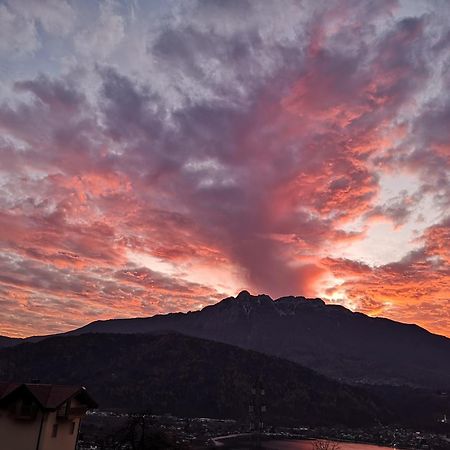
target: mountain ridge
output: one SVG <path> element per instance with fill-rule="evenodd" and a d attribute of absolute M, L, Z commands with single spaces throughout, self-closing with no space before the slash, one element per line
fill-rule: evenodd
<path fill-rule="evenodd" d="M 291 307 L 295 310 L 300 305 L 313 306 L 318 307 L 323 306 L 327 308 L 341 311 L 346 313 L 364 317 L 374 321 L 383 321 L 400 325 L 401 326 L 413 328 L 423 333 L 445 339 L 450 342 L 450 338 L 432 332 L 414 323 L 408 323 L 396 321 L 385 317 L 372 317 L 360 312 L 350 310 L 342 305 L 325 303 L 321 298 L 310 298 L 302 296 L 284 296 L 274 299 L 265 294 L 260 294 L 256 296 L 251 295 L 248 291 L 244 290 L 239 293 L 236 297 L 227 297 L 214 304 L 206 306 L 199 310 L 183 312 L 175 312 L 143 317 L 121 318 L 102 319 L 94 321 L 73 330 L 56 334 L 57 335 L 69 335 L 76 334 L 87 331 L 93 326 L 100 324 L 119 323 L 132 322 L 137 323 L 151 319 L 160 318 L 188 316 L 210 310 L 233 300 L 242 300 L 243 294 L 255 299 L 264 298 L 268 298 L 270 301 L 278 306 L 283 303 L 290 302 L 295 304 Z M 28 337 L 23 339 L 38 339 L 42 337 L 55 336 L 53 335 L 37 336 Z"/>
<path fill-rule="evenodd" d="M 189 417 L 245 418 L 248 413 L 248 405 L 252 400 L 251 393 L 256 379 L 264 383 L 266 401 L 270 406 L 269 416 L 282 422 L 300 419 L 309 423 L 330 423 L 363 424 L 376 422 L 382 407 L 378 400 L 359 388 L 346 385 L 327 378 L 295 363 L 271 356 L 225 344 L 175 333 L 145 334 L 126 335 L 105 333 L 100 335 L 86 334 L 65 337 L 57 336 L 35 343 L 24 343 L 14 347 L 0 350 L 0 379 L 27 379 L 36 378 L 45 383 L 68 383 L 85 385 L 103 408 L 117 408 L 128 411 L 150 410 L 159 414 L 171 413 Z"/>
<path fill-rule="evenodd" d="M 44 383 L 68 383 L 85 385 L 102 409 L 118 409 L 124 412 L 151 412 L 155 414 L 171 413 L 181 417 L 201 417 L 234 418 L 243 423 L 248 421 L 249 404 L 253 402 L 252 391 L 258 384 L 264 388 L 264 402 L 267 406 L 264 421 L 286 425 L 326 425 L 365 426 L 385 424 L 406 426 L 418 429 L 434 428 L 442 413 L 442 398 L 436 392 L 405 387 L 371 386 L 352 386 L 329 378 L 291 361 L 230 345 L 175 333 L 131 334 L 111 334 L 104 333 L 53 337 L 35 343 L 27 342 L 0 351 L 0 379 L 22 381 L 37 379 Z"/>
<path fill-rule="evenodd" d="M 14 338 L 0 335 L 0 349 L 3 348 L 11 347 L 19 344 L 23 342 L 25 340 L 22 338 Z"/>
<path fill-rule="evenodd" d="M 290 360 L 339 380 L 354 383 L 409 385 L 423 387 L 450 388 L 450 339 L 434 334 L 414 324 L 405 324 L 384 318 L 373 318 L 357 312 L 353 312 L 340 305 L 331 305 L 318 298 L 311 299 L 301 296 L 286 296 L 273 300 L 268 295 L 262 294 L 254 296 L 243 290 L 238 296 L 226 298 L 199 311 L 158 315 L 146 318 L 112 319 L 104 321 L 96 321 L 61 335 L 70 336 L 88 333 L 109 333 L 136 334 L 169 331 L 233 345 Z M 33 342 L 46 338 L 37 336 L 27 340 Z"/>

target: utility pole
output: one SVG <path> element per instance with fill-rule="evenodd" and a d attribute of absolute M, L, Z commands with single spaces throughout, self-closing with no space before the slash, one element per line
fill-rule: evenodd
<path fill-rule="evenodd" d="M 259 377 L 255 382 L 255 383 L 251 390 L 251 397 L 249 407 L 249 413 L 250 431 L 255 433 L 257 445 L 259 448 L 261 444 L 261 438 L 264 428 L 264 415 L 266 412 L 265 389 Z"/>
<path fill-rule="evenodd" d="M 448 423 L 448 419 L 447 414 L 450 410 L 450 397 L 447 391 L 440 391 L 438 394 L 440 398 L 442 406 L 442 415 L 438 420 L 439 423 L 443 424 L 445 427 Z"/>

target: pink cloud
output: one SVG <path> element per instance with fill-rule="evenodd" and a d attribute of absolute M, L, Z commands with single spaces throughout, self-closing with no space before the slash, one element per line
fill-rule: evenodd
<path fill-rule="evenodd" d="M 199 307 L 243 287 L 277 296 L 288 294 L 314 295 L 331 274 L 343 281 L 339 289 L 363 311 L 419 321 L 430 329 L 449 334 L 449 323 L 435 315 L 439 305 L 447 308 L 448 259 L 445 242 L 449 225 L 444 221 L 427 228 L 421 249 L 394 263 L 375 267 L 335 256 L 335 248 L 366 238 L 368 220 L 390 220 L 396 225 L 408 224 L 421 201 L 431 195 L 436 214 L 448 205 L 449 140 L 446 126 L 449 115 L 449 98 L 430 98 L 419 108 L 414 100 L 424 94 L 434 73 L 432 55 L 445 55 L 445 47 L 432 36 L 432 17 L 395 17 L 397 2 L 381 1 L 374 4 L 346 1 L 304 12 L 306 19 L 293 27 L 294 39 L 283 24 L 277 34 L 258 28 L 251 3 L 245 4 L 251 21 L 241 23 L 235 9 L 224 12 L 234 19 L 228 28 L 215 19 L 216 9 L 196 9 L 180 23 L 169 23 L 146 43 L 146 51 L 162 71 L 149 80 L 116 64 L 95 67 L 87 85 L 73 72 L 56 76 L 43 75 L 14 82 L 14 98 L 0 103 L 1 156 L 0 243 L 4 272 L 0 279 L 1 299 L 13 315 L 0 317 L 0 322 L 9 334 L 30 334 L 34 330 L 59 331 L 99 317 L 140 315 Z M 415 193 L 403 192 L 386 203 L 380 203 L 381 175 L 402 169 L 414 174 L 419 182 Z M 206 274 L 203 284 L 189 280 L 189 270 L 219 266 L 242 276 L 227 292 L 211 284 Z M 132 255 L 148 255 L 173 269 L 172 273 L 136 263 Z M 421 304 L 428 314 L 420 316 Z M 359 221 L 359 229 L 349 227 Z"/>

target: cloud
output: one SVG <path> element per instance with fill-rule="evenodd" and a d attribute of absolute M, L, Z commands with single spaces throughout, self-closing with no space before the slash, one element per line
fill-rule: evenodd
<path fill-rule="evenodd" d="M 99 16 L 94 26 L 82 30 L 80 34 L 74 39 L 75 47 L 82 55 L 89 56 L 96 58 L 104 58 L 110 55 L 117 47 L 123 39 L 125 35 L 126 25 L 126 21 L 122 15 L 118 12 L 118 6 L 116 2 L 112 0 L 105 0 L 99 4 Z"/>
<path fill-rule="evenodd" d="M 399 226 L 407 222 L 411 215 L 415 210 L 420 200 L 420 195 L 416 194 L 410 195 L 406 190 L 402 190 L 399 195 L 388 200 L 385 204 L 376 206 L 366 213 L 364 217 L 371 220 L 387 220 L 392 222 L 395 226 Z"/>
<path fill-rule="evenodd" d="M 42 46 L 42 41 L 39 31 L 39 26 L 49 34 L 60 36 L 64 36 L 71 32 L 74 26 L 76 18 L 76 14 L 72 7 L 64 0 L 47 0 L 43 1 L 33 0 L 28 1 L 20 0 L 13 0 L 0 5 L 0 52 L 8 56 L 12 56 L 17 55 L 22 57 L 26 55 L 34 52 Z"/>
<path fill-rule="evenodd" d="M 96 319 L 104 319 L 112 317 L 135 316 L 145 316 L 179 310 L 188 299 L 194 309 L 214 298 L 218 300 L 220 296 L 216 292 L 196 284 L 170 278 L 141 267 L 130 265 L 118 271 L 109 268 L 97 269 L 88 273 L 81 273 L 72 267 L 60 269 L 28 259 L 1 257 L 0 262 L 1 271 L 0 280 L 0 325 L 4 333 L 10 335 L 28 335 L 45 332 L 57 332 L 78 327 L 85 323 L 84 314 Z"/>
<path fill-rule="evenodd" d="M 39 47 L 37 32 L 33 22 L 26 19 L 15 12 L 6 4 L 0 4 L 0 51 L 4 54 L 14 54 L 12 53 L 25 54 L 34 51 Z"/>
<path fill-rule="evenodd" d="M 392 318 L 405 322 L 414 322 L 427 327 L 432 327 L 435 332 L 447 334 L 450 326 L 449 302 L 450 296 L 450 253 L 447 245 L 450 238 L 450 219 L 446 218 L 441 222 L 426 229 L 421 238 L 422 245 L 419 249 L 412 251 L 403 258 L 397 262 L 375 267 L 348 260 L 327 258 L 321 262 L 330 269 L 334 276 L 345 281 L 329 289 L 327 294 L 331 297 L 339 292 L 351 301 L 353 307 L 364 312 L 379 315 L 387 315 Z"/>
<path fill-rule="evenodd" d="M 275 296 L 291 294 L 317 295 L 320 291 L 361 310 L 420 323 L 439 332 L 449 333 L 445 314 L 435 323 L 438 305 L 446 307 L 448 259 L 443 242 L 448 225 L 444 219 L 448 198 L 448 97 L 435 91 L 434 82 L 448 86 L 446 39 L 438 14 L 405 10 L 396 1 L 365 2 L 351 1 L 310 4 L 286 1 L 282 7 L 274 3 L 196 1 L 141 5 L 130 10 L 120 3 L 104 2 L 87 9 L 71 4 L 36 3 L 21 15 L 8 4 L 0 6 L 0 20 L 30 25 L 22 44 L 25 54 L 40 48 L 51 54 L 58 36 L 63 36 L 63 45 L 72 51 L 73 62 L 55 70 L 51 57 L 40 72 L 13 78 L 13 93 L 0 101 L 0 208 L 2 265 L 6 268 L 0 283 L 2 302 L 16 304 L 14 322 L 2 321 L 11 333 L 26 334 L 38 329 L 62 330 L 93 318 L 191 309 L 246 287 Z M 400 251 L 397 262 L 373 266 L 369 244 L 362 260 L 344 258 L 345 249 L 369 239 L 371 220 L 390 220 L 399 231 L 423 237 Z M 394 196 L 381 196 L 387 175 L 393 176 L 406 173 L 416 184 L 413 190 L 400 186 Z M 426 218 L 419 226 L 416 213 L 420 209 Z M 36 23 L 49 35 L 40 40 Z M 57 311 L 66 311 L 68 317 L 58 318 Z"/>
<path fill-rule="evenodd" d="M 21 13 L 25 18 L 40 24 L 47 33 L 53 34 L 59 36 L 63 36 L 71 32 L 74 27 L 76 19 L 76 12 L 70 4 L 65 0 L 15 0 L 10 3 L 14 10 Z"/>

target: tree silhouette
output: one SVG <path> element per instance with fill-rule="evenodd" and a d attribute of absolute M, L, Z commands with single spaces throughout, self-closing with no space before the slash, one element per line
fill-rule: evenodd
<path fill-rule="evenodd" d="M 120 450 L 124 449 L 137 450 L 183 450 L 189 447 L 175 442 L 174 438 L 163 431 L 154 421 L 150 413 L 142 413 L 130 414 L 127 422 L 124 428 L 116 431 L 106 438 L 104 442 L 100 444 L 100 448 L 106 450 Z"/>

